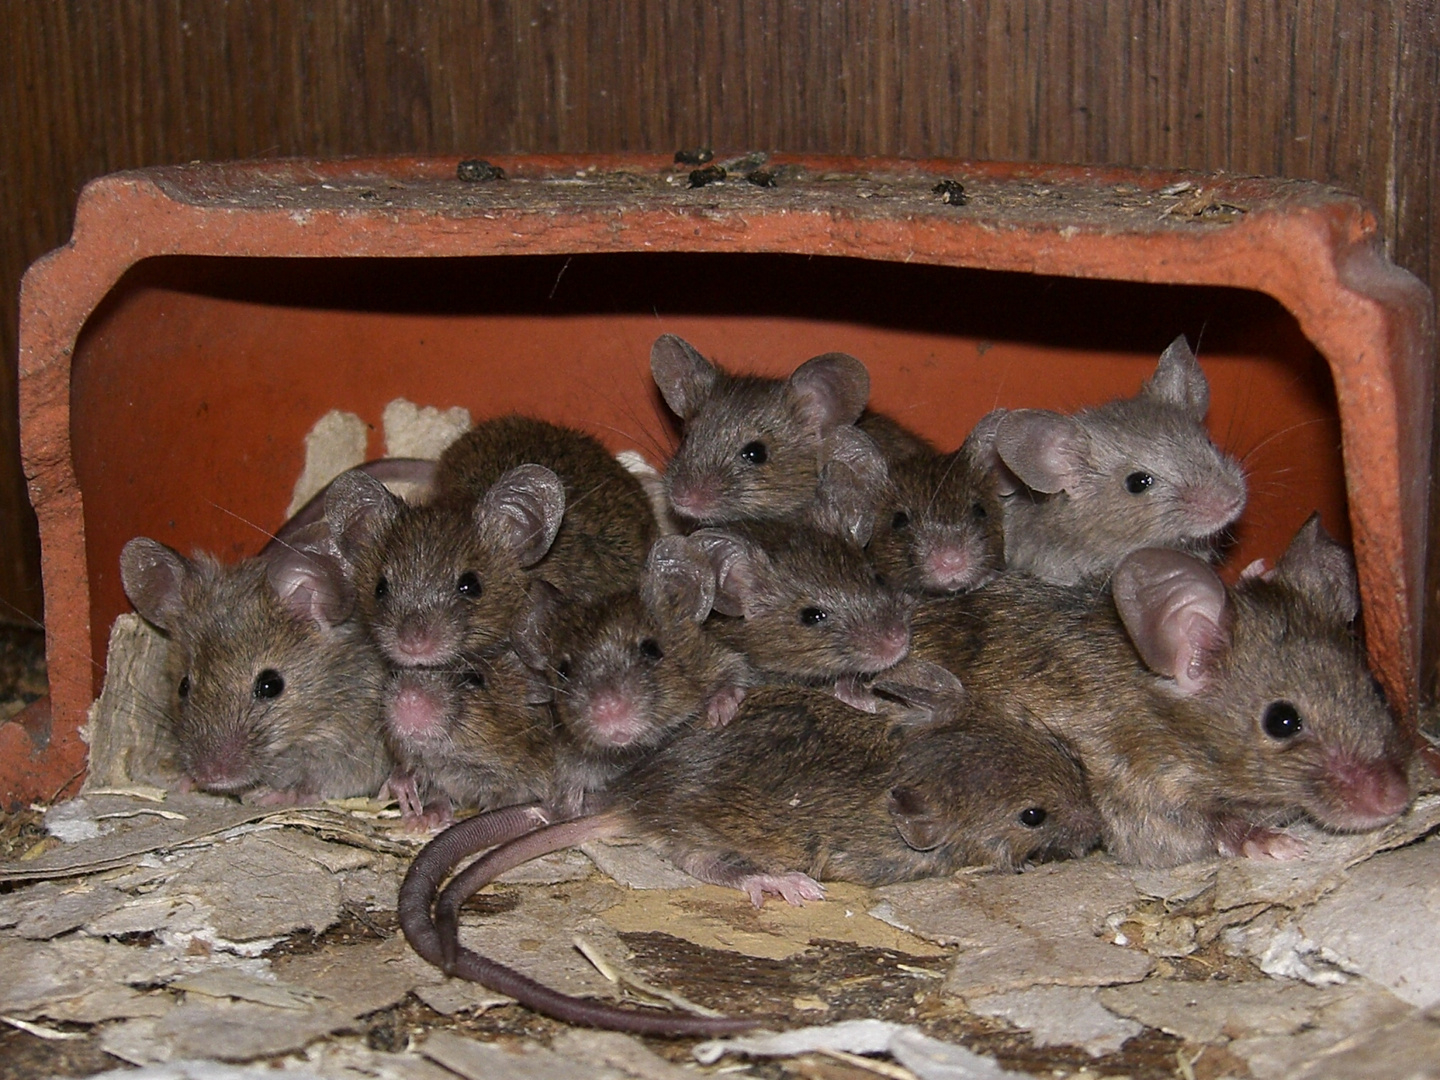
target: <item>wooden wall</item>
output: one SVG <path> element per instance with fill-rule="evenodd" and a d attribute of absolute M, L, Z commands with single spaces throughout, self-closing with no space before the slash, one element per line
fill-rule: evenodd
<path fill-rule="evenodd" d="M 66 241 L 77 191 L 87 178 L 118 169 L 199 159 L 410 152 L 672 150 L 680 146 L 1157 165 L 1314 178 L 1358 191 L 1378 210 L 1392 258 L 1434 286 L 1440 274 L 1440 9 L 1432 0 L 1295 0 L 949 0 L 352 0 L 0 0 L 0 114 L 7 129 L 0 145 L 0 294 L 0 613 L 39 615 L 38 548 L 18 463 L 15 378 L 18 279 L 33 258 Z"/>

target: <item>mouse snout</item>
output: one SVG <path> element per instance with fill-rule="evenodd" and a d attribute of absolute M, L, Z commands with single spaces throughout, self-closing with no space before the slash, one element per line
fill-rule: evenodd
<path fill-rule="evenodd" d="M 589 726 L 592 739 L 602 745 L 621 747 L 628 745 L 642 735 L 648 726 L 643 711 L 634 695 L 617 686 L 606 685 L 596 689 L 584 704 L 583 712 Z"/>
<path fill-rule="evenodd" d="M 1398 816 L 1408 807 L 1410 800 L 1409 784 L 1402 761 L 1391 758 L 1363 761 L 1347 756 L 1334 755 L 1328 760 L 1323 780 L 1331 805 L 1322 822 L 1338 829 L 1362 831 L 1379 827 Z"/>
<path fill-rule="evenodd" d="M 386 653 L 395 664 L 404 667 L 419 667 L 434 666 L 449 658 L 458 644 L 454 635 L 442 626 L 437 626 L 433 619 L 417 614 L 404 618 L 390 635 L 380 635 L 390 639 L 382 642 Z"/>
<path fill-rule="evenodd" d="M 253 785 L 251 761 L 247 740 L 243 734 L 238 733 L 215 741 L 190 755 L 185 771 L 196 787 L 209 791 L 223 793 L 238 793 Z"/>
<path fill-rule="evenodd" d="M 444 701 L 434 688 L 402 679 L 392 689 L 386 704 L 385 721 L 387 728 L 398 737 L 409 739 L 423 739 L 432 737 L 445 729 L 446 714 Z"/>
<path fill-rule="evenodd" d="M 1237 518 L 1245 507 L 1246 495 L 1243 480 L 1238 476 L 1219 474 L 1203 481 L 1185 485 L 1180 492 L 1180 502 L 1196 533 L 1207 535 L 1222 529 Z"/>
<path fill-rule="evenodd" d="M 854 644 L 863 665 L 862 673 L 878 672 L 888 669 L 908 655 L 911 639 L 911 632 L 908 616 L 899 615 L 882 621 L 873 626 L 859 630 L 855 635 Z"/>
<path fill-rule="evenodd" d="M 669 491 L 671 505 L 678 514 L 696 521 L 704 521 L 717 511 L 721 500 L 720 486 L 713 478 L 703 479 L 684 477 L 672 481 Z"/>
<path fill-rule="evenodd" d="M 923 586 L 928 590 L 946 592 L 964 589 L 976 583 L 984 568 L 976 550 L 976 544 L 968 537 L 947 531 L 921 541 L 919 562 Z"/>

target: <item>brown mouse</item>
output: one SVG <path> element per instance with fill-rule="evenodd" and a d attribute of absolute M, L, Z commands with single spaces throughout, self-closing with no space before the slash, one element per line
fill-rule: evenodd
<path fill-rule="evenodd" d="M 505 647 L 510 626 L 525 610 L 531 580 L 546 580 L 568 597 L 591 598 L 638 579 L 645 555 L 658 530 L 642 485 L 588 435 L 527 417 L 507 416 L 479 424 L 445 451 L 438 463 L 432 500 L 413 508 L 364 476 L 344 475 L 332 485 L 325 510 L 342 551 L 353 565 L 361 617 L 395 666 L 446 667 L 467 656 Z"/>
<path fill-rule="evenodd" d="M 463 899 L 504 870 L 538 855 L 596 837 L 627 835 L 641 838 L 699 879 L 745 892 L 758 907 L 769 893 L 796 904 L 824 896 L 818 879 L 852 881 L 871 886 L 947 873 L 967 864 L 1014 870 L 1030 859 L 1084 854 L 1099 840 L 1099 819 L 1087 796 L 1084 774 L 1069 748 L 1041 728 L 964 694 L 948 673 L 912 664 L 907 677 L 922 669 L 922 687 L 894 683 L 886 687 L 925 712 L 923 721 L 898 709 L 890 722 L 857 711 L 819 691 L 794 686 L 753 690 L 730 725 L 719 731 L 690 731 L 646 759 L 611 787 L 607 808 L 596 815 L 526 834 L 491 852 L 450 882 L 436 906 L 435 923 L 429 921 L 429 900 L 446 868 L 423 852 L 401 890 L 402 926 L 433 954 L 437 938 L 448 969 L 495 987 L 495 964 L 457 946 L 456 914 Z M 564 1020 L 637 1031 L 696 1019 L 632 1012 L 586 1002 L 583 1014 L 572 999 L 532 994 L 511 982 L 505 988 L 523 1003 Z M 460 858 L 453 841 L 441 848 L 451 865 Z"/>
<path fill-rule="evenodd" d="M 729 374 L 710 362 L 690 344 L 669 333 L 656 340 L 651 353 L 652 375 L 669 408 L 683 421 L 683 439 L 665 469 L 665 484 L 673 510 L 682 520 L 701 525 L 788 518 L 803 510 L 812 500 L 836 430 L 852 425 L 862 412 L 869 394 L 869 375 L 861 361 L 842 353 L 827 353 L 805 362 L 787 379 Z"/>
<path fill-rule="evenodd" d="M 867 413 L 858 424 L 886 456 L 887 481 L 876 496 L 873 532 L 866 550 L 873 564 L 887 582 L 916 594 L 944 594 L 978 588 L 1004 569 L 1004 509 L 986 451 L 986 434 L 976 431 L 954 452 L 941 453 L 920 437 L 882 414 Z"/>
<path fill-rule="evenodd" d="M 1226 588 L 1205 561 L 1170 549 L 1145 549 L 1128 555 L 1113 572 L 1113 595 L 1098 583 L 1063 587 L 1010 573 L 974 594 L 923 603 L 915 619 L 915 654 L 952 669 L 974 693 L 1003 694 L 1077 747 L 1089 774 L 1092 793 L 1104 819 L 1106 847 L 1123 862 L 1162 867 L 1218 853 L 1290 859 L 1304 846 L 1279 829 L 1302 816 L 1338 832 L 1379 828 L 1403 812 L 1409 801 L 1406 748 L 1365 664 L 1351 627 L 1358 610 L 1358 593 L 1351 556 L 1323 532 L 1316 514 L 1303 526 L 1274 571 Z"/>
<path fill-rule="evenodd" d="M 586 603 L 568 601 L 542 583 L 536 586 L 541 596 L 515 628 L 512 639 L 522 659 L 549 682 L 558 721 L 568 738 L 557 756 L 556 788 L 551 801 L 560 810 L 577 813 L 584 793 L 602 788 L 636 761 L 689 725 L 723 726 L 736 711 L 752 678 L 744 658 L 718 641 L 704 626 L 715 599 L 715 574 L 699 545 L 684 536 L 659 539 L 650 551 L 639 586 Z"/>
<path fill-rule="evenodd" d="M 1239 517 L 1247 498 L 1241 464 L 1213 444 L 1203 423 L 1209 404 L 1209 383 L 1182 335 L 1163 352 L 1156 370 L 1137 395 L 1070 415 L 1031 408 L 993 413 L 980 426 L 994 428 L 993 446 L 1004 503 L 1005 558 L 1007 567 L 1064 584 L 1107 573 L 1130 551 L 1150 547 L 1170 547 L 1201 555 L 1209 551 L 1216 536 Z"/>
<path fill-rule="evenodd" d="M 165 718 L 177 741 L 179 763 L 194 786 L 267 804 L 375 794 L 392 768 L 381 732 L 380 696 L 384 678 L 384 661 L 352 613 L 353 600 L 345 570 L 323 522 L 294 532 L 287 545 L 272 545 L 261 555 L 228 566 L 202 554 L 190 560 L 164 545 L 143 537 L 127 542 L 121 557 L 122 583 L 137 612 L 165 632 L 181 655 L 181 675 Z"/>

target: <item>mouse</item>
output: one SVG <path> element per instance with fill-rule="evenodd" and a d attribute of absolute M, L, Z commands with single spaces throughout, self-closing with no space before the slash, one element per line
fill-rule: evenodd
<path fill-rule="evenodd" d="M 943 453 L 883 414 L 866 413 L 858 427 L 876 443 L 886 460 L 886 481 L 875 496 L 873 532 L 865 551 L 885 581 L 915 595 L 946 594 L 980 587 L 1005 568 L 1004 508 L 986 450 L 987 433 L 976 430 L 953 452 Z"/>
<path fill-rule="evenodd" d="M 142 617 L 166 634 L 179 655 L 181 674 L 165 713 L 188 785 L 266 805 L 374 795 L 393 767 L 381 731 L 380 699 L 385 670 L 382 657 L 353 615 L 354 597 L 328 528 L 321 521 L 293 532 L 287 544 L 270 546 L 263 554 L 228 565 L 202 553 L 190 559 L 154 539 L 139 537 L 127 542 L 120 557 L 124 592 Z"/>
<path fill-rule="evenodd" d="M 553 712 L 551 690 L 508 649 L 447 669 L 403 667 L 390 671 L 383 694 L 385 738 L 397 765 L 386 785 L 401 807 L 402 822 L 410 829 L 425 830 L 450 825 L 457 807 L 483 810 L 549 799 L 565 737 Z"/>
<path fill-rule="evenodd" d="M 1136 395 L 1068 415 L 1041 409 L 1018 409 L 989 414 L 980 426 L 994 429 L 990 448 L 998 462 L 997 484 L 1004 501 L 1005 565 L 1065 585 L 1089 576 L 1107 574 L 1130 550 L 1165 546 L 1197 554 L 1211 552 L 1219 534 L 1239 518 L 1247 499 L 1242 465 L 1212 442 L 1203 422 L 1209 406 L 1209 383 L 1183 334 L 1164 349 L 1155 372 Z"/>
<path fill-rule="evenodd" d="M 1352 628 L 1359 602 L 1353 560 L 1312 515 L 1269 574 L 1250 574 L 1228 589 L 1204 559 L 1172 549 L 1141 549 L 1122 558 L 1110 581 L 1061 586 L 1011 572 L 977 592 L 921 604 L 914 621 L 914 655 L 949 668 L 976 694 L 1004 694 L 1078 749 L 1104 823 L 1105 847 L 1123 863 L 1159 868 L 1214 855 L 1279 859 L 1299 858 L 1305 846 L 1283 827 L 1302 818 L 1339 833 L 1376 829 L 1395 819 L 1409 804 L 1407 747 L 1367 667 Z"/>
<path fill-rule="evenodd" d="M 433 498 L 422 506 L 410 506 L 365 475 L 346 474 L 331 484 L 325 512 L 343 554 L 353 567 L 360 615 L 392 665 L 400 667 L 447 667 L 467 656 L 506 647 L 510 627 L 525 609 L 530 581 L 546 580 L 566 595 L 590 599 L 636 579 L 658 530 L 642 485 L 588 435 L 527 417 L 507 416 L 480 423 L 445 451 L 436 468 Z"/>
<path fill-rule="evenodd" d="M 548 682 L 558 722 L 568 737 L 558 755 L 553 802 L 559 812 L 577 813 L 583 793 L 603 788 L 631 764 L 689 726 L 722 727 L 733 717 L 751 682 L 751 671 L 743 656 L 722 644 L 704 626 L 715 600 L 715 574 L 702 548 L 690 538 L 670 535 L 652 545 L 639 586 L 589 602 L 569 601 L 546 583 L 538 581 L 532 590 L 541 594 L 511 634 L 520 658 Z"/>
<path fill-rule="evenodd" d="M 413 458 L 381 458 L 360 464 L 350 471 L 357 471 L 373 478 L 392 490 L 400 488 L 422 498 L 427 496 L 434 483 L 436 461 Z M 326 498 L 331 485 L 326 484 L 283 524 L 270 541 L 270 545 L 284 545 L 295 534 L 324 519 Z"/>
<path fill-rule="evenodd" d="M 843 353 L 824 353 L 803 363 L 787 379 L 731 374 L 707 359 L 692 345 L 671 333 L 653 343 L 650 365 L 656 385 L 669 408 L 682 422 L 682 439 L 665 469 L 664 483 L 673 512 L 691 527 L 724 524 L 745 520 L 778 520 L 795 516 L 811 502 L 835 432 L 857 421 L 869 397 L 870 377 L 862 361 Z"/>
<path fill-rule="evenodd" d="M 402 923 L 451 971 L 495 987 L 493 964 L 459 945 L 456 931 L 459 904 L 505 869 L 539 855 L 594 838 L 628 836 L 641 839 L 703 881 L 740 890 L 758 907 L 771 894 L 795 905 L 824 897 L 823 879 L 875 886 L 979 866 L 1010 872 L 1033 860 L 1082 855 L 1099 841 L 1100 820 L 1089 799 L 1083 770 L 1071 750 L 1041 727 L 963 691 L 952 675 L 933 665 L 910 665 L 903 678 L 882 685 L 904 704 L 890 723 L 859 712 L 823 692 L 803 687 L 771 686 L 753 690 L 729 725 L 720 731 L 689 731 L 641 762 L 612 786 L 599 813 L 516 836 L 455 877 L 441 894 L 431 923 L 430 900 L 448 868 L 423 851 L 401 891 Z M 560 1019 L 639 1032 L 666 1017 L 586 1003 L 586 1013 L 576 1013 L 574 999 L 515 992 L 521 1002 Z M 451 866 L 461 857 L 455 840 L 442 849 Z"/>

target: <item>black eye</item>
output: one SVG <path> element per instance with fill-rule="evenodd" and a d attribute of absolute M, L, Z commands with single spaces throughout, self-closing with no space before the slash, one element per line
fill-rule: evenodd
<path fill-rule="evenodd" d="M 910 523 L 910 516 L 904 510 L 895 512 L 891 524 L 892 529 L 898 531 L 907 528 Z"/>
<path fill-rule="evenodd" d="M 477 670 L 472 669 L 465 672 L 462 676 L 462 684 L 468 688 L 479 689 L 484 689 L 486 685 L 486 681 L 483 673 Z"/>
<path fill-rule="evenodd" d="M 988 516 L 987 510 L 982 503 L 975 503 L 972 507 L 972 517 L 976 520 L 985 520 Z"/>
<path fill-rule="evenodd" d="M 562 680 L 569 680 L 572 669 L 570 660 L 567 658 L 559 661 L 555 668 L 557 676 Z"/>
<path fill-rule="evenodd" d="M 178 695 L 182 700 L 188 697 L 191 685 L 188 673 L 180 680 L 178 688 Z"/>
<path fill-rule="evenodd" d="M 1127 476 L 1125 480 L 1125 486 L 1128 492 L 1138 495 L 1150 488 L 1154 482 L 1153 476 L 1144 472 L 1136 472 Z"/>
<path fill-rule="evenodd" d="M 646 638 L 640 642 L 639 649 L 643 656 L 652 661 L 659 661 L 664 655 L 663 651 L 657 642 L 651 638 Z"/>
<path fill-rule="evenodd" d="M 740 457 L 752 465 L 764 465 L 768 459 L 768 449 L 761 441 L 752 441 L 744 446 L 740 452 Z"/>
<path fill-rule="evenodd" d="M 1296 707 L 1287 701 L 1272 702 L 1266 709 L 1262 723 L 1265 733 L 1270 737 L 1277 740 L 1287 740 L 1300 734 L 1303 729 L 1303 721 Z"/>
<path fill-rule="evenodd" d="M 471 599 L 478 598 L 482 593 L 482 586 L 477 574 L 472 571 L 467 571 L 459 576 L 457 583 L 457 590 L 461 595 Z"/>
<path fill-rule="evenodd" d="M 814 607 L 807 607 L 800 612 L 799 617 L 799 621 L 804 625 L 808 627 L 818 626 L 825 621 L 827 617 L 827 613 L 822 609 Z"/>
<path fill-rule="evenodd" d="M 1041 807 L 1031 807 L 1022 811 L 1019 816 L 1020 823 L 1027 828 L 1037 828 L 1043 824 L 1047 817 L 1047 812 Z"/>
<path fill-rule="evenodd" d="M 377 579 L 374 591 L 374 595 L 376 599 L 382 599 L 389 595 L 389 585 L 386 577 L 382 576 Z"/>
<path fill-rule="evenodd" d="M 264 669 L 257 675 L 253 688 L 253 696 L 257 699 L 272 699 L 277 697 L 283 692 L 285 685 L 283 677 L 273 669 Z"/>

